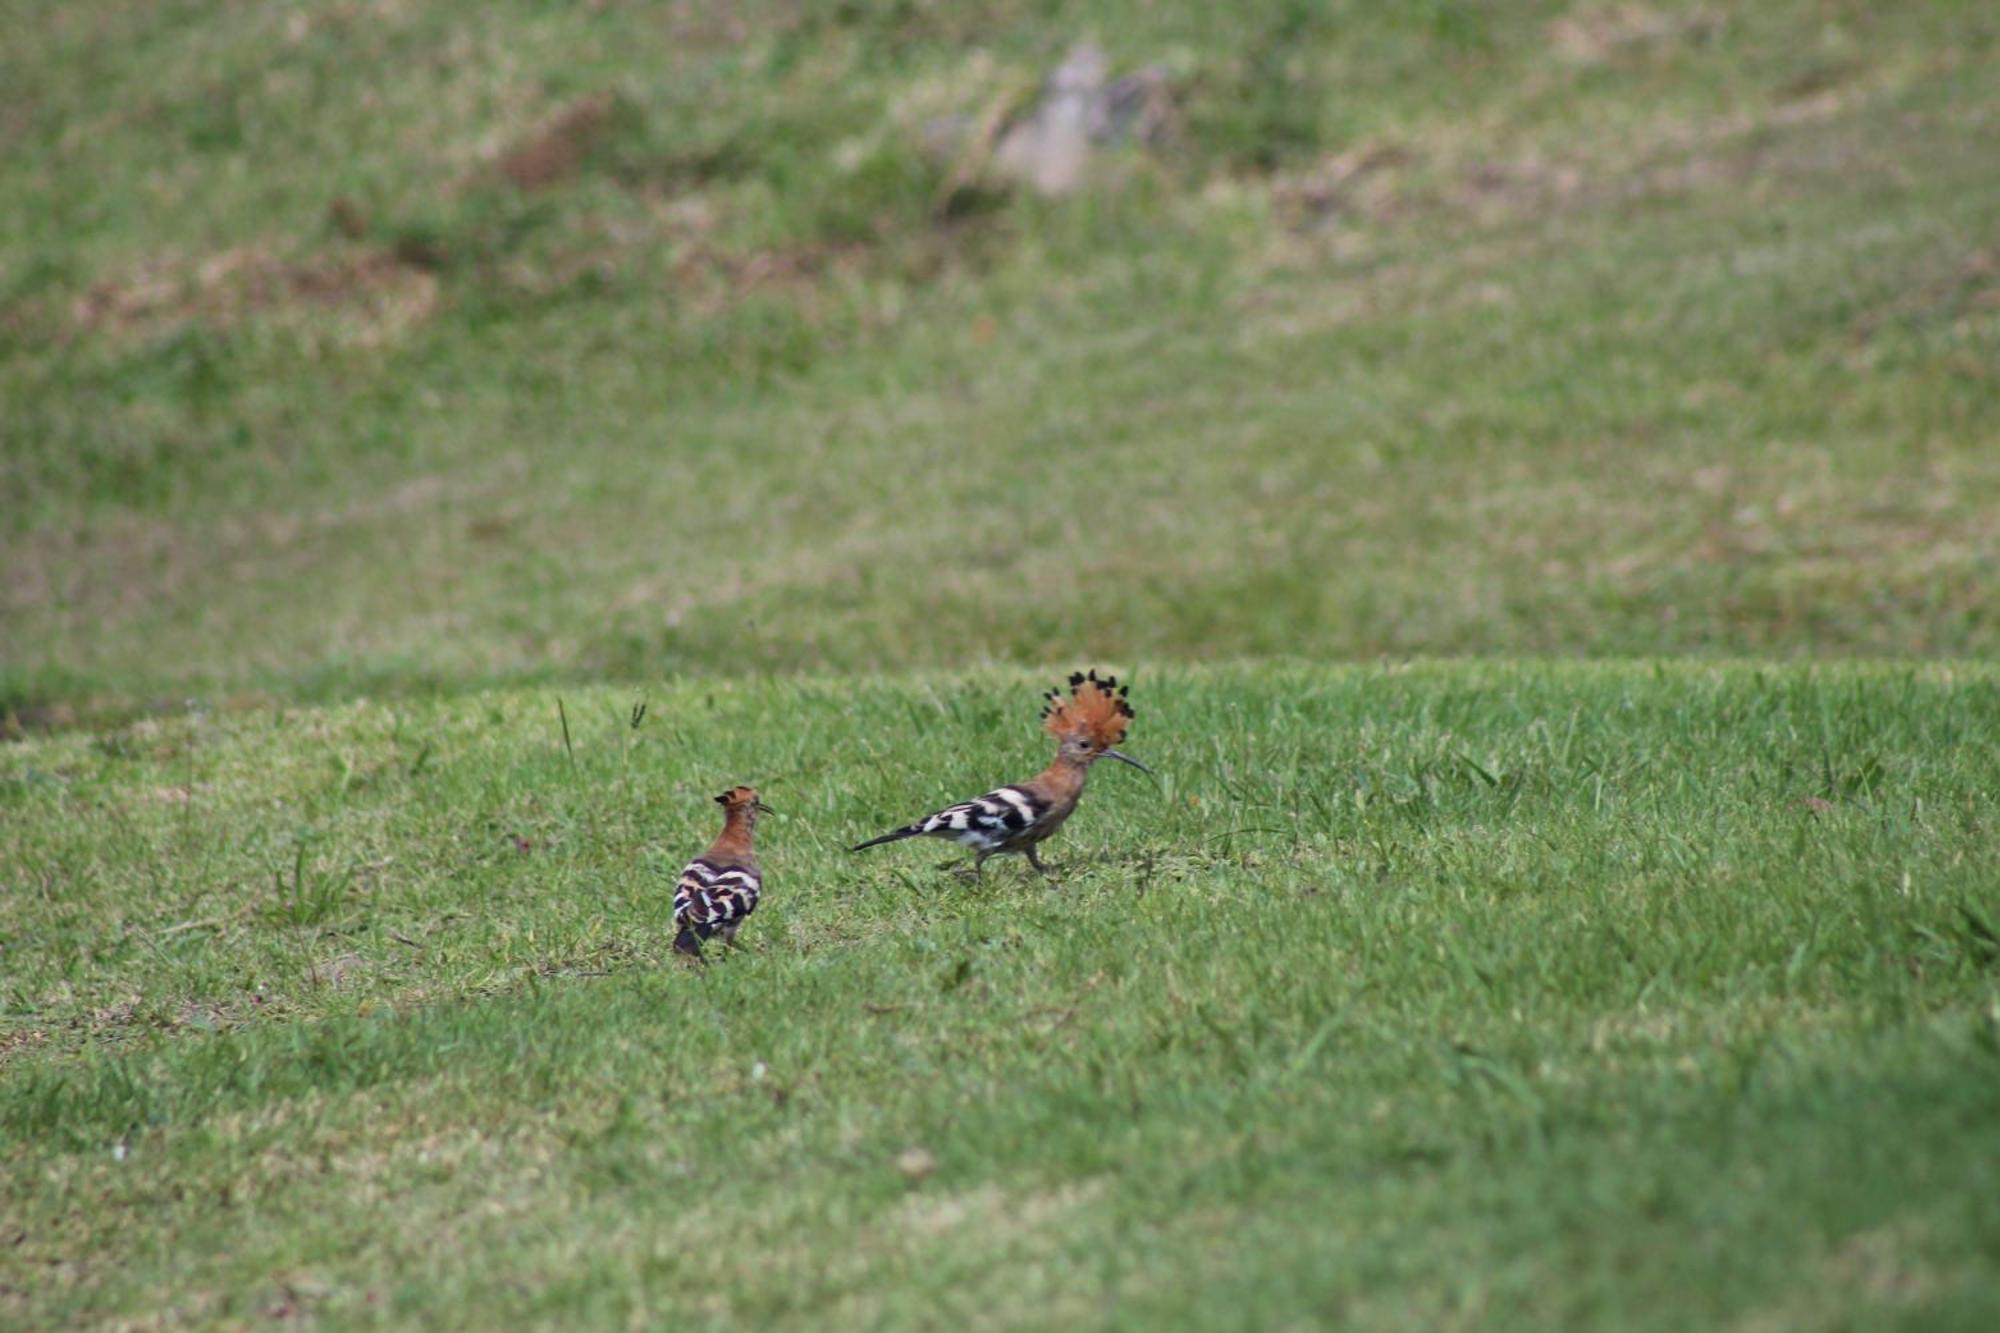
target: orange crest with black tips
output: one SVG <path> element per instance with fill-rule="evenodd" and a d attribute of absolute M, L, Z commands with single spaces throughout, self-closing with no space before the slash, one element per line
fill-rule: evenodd
<path fill-rule="evenodd" d="M 1042 714 L 1045 730 L 1059 738 L 1077 735 L 1085 737 L 1098 749 L 1113 748 L 1124 738 L 1135 715 L 1127 699 L 1130 686 L 1120 686 L 1115 676 L 1098 677 L 1093 669 L 1087 673 L 1074 673 L 1068 678 L 1069 695 L 1065 698 L 1059 690 L 1048 690 Z"/>
<path fill-rule="evenodd" d="M 714 800 L 727 810 L 745 806 L 755 805 L 758 801 L 758 793 L 750 786 L 738 785 L 716 796 Z"/>

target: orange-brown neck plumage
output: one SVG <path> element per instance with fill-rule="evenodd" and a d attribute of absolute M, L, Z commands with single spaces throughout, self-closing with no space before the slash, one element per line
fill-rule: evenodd
<path fill-rule="evenodd" d="M 749 805 L 731 807 L 726 810 L 724 827 L 706 853 L 710 859 L 721 861 L 749 862 L 754 860 L 754 842 L 755 812 Z"/>
<path fill-rule="evenodd" d="M 723 828 L 706 853 L 707 858 L 718 863 L 754 866 L 754 830 L 758 814 L 765 809 L 754 788 L 738 785 L 714 798 L 724 809 L 725 819 Z"/>
<path fill-rule="evenodd" d="M 1046 768 L 1026 785 L 1034 790 L 1036 794 L 1057 804 L 1072 805 L 1079 799 L 1089 773 L 1090 761 L 1061 750 Z"/>

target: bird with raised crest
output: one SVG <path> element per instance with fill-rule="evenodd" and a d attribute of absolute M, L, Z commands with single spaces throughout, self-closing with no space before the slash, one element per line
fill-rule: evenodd
<path fill-rule="evenodd" d="M 1117 749 L 1134 719 L 1128 699 L 1129 686 L 1120 686 L 1115 676 L 1098 677 L 1094 670 L 1069 677 L 1067 697 L 1059 690 L 1048 690 L 1042 714 L 1044 729 L 1059 741 L 1056 755 L 1044 772 L 1024 783 L 1001 787 L 980 797 L 941 809 L 901 828 L 854 846 L 852 851 L 919 836 L 949 839 L 973 851 L 975 876 L 990 856 L 1020 853 L 1039 874 L 1054 877 L 1037 855 L 1037 846 L 1057 831 L 1076 809 L 1092 764 L 1109 757 L 1151 773 L 1144 764 Z"/>
<path fill-rule="evenodd" d="M 673 921 L 677 931 L 673 949 L 691 959 L 700 960 L 703 942 L 719 934 L 728 944 L 759 903 L 763 883 L 754 848 L 754 832 L 759 814 L 771 812 L 752 787 L 737 785 L 714 798 L 724 809 L 724 827 L 708 849 L 686 865 L 677 883 L 673 901 Z"/>

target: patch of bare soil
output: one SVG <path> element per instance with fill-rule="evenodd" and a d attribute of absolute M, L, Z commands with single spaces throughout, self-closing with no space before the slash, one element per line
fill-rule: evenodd
<path fill-rule="evenodd" d="M 1483 158 L 1461 163 L 1428 158 L 1405 146 L 1361 145 L 1324 160 L 1304 172 L 1275 179 L 1272 193 L 1279 215 L 1296 231 L 1310 231 L 1351 223 L 1385 224 L 1409 217 L 1446 212 L 1484 223 L 1540 212 L 1578 200 L 1592 183 L 1579 164 L 1534 158 Z"/>
<path fill-rule="evenodd" d="M 855 263 L 865 256 L 867 248 L 854 244 L 843 246 L 811 245 L 733 253 L 704 248 L 690 249 L 678 259 L 675 268 L 683 276 L 709 276 L 726 280 L 737 292 L 746 293 L 760 288 L 813 280 L 843 265 Z"/>
<path fill-rule="evenodd" d="M 1749 181 L 1769 185 L 1856 169 L 1868 150 L 1862 143 L 1823 127 L 1863 105 L 1878 89 L 1858 84 L 1696 122 L 1665 122 L 1630 148 L 1623 163 L 1535 154 L 1478 156 L 1381 142 L 1357 145 L 1298 172 L 1273 177 L 1270 185 L 1276 213 L 1293 233 L 1327 232 L 1351 224 L 1385 225 L 1424 216 L 1450 215 L 1481 225 L 1739 186 Z M 1760 132 L 1789 131 L 1776 137 Z"/>
<path fill-rule="evenodd" d="M 1865 346 L 1887 328 L 1903 323 L 1957 320 L 2000 309 L 2000 251 L 1978 250 L 1965 255 L 1943 276 L 1916 286 L 1860 312 L 1851 325 L 1851 340 L 1857 347 Z"/>
<path fill-rule="evenodd" d="M 257 317 L 341 316 L 359 342 L 381 341 L 425 321 L 439 305 L 439 284 L 435 275 L 404 262 L 394 252 L 378 249 L 353 249 L 294 262 L 255 246 L 234 248 L 195 261 L 166 256 L 92 285 L 72 306 L 71 323 L 78 330 L 92 332 L 144 331 L 187 322 L 228 329 Z"/>
<path fill-rule="evenodd" d="M 1277 178 L 1273 183 L 1273 196 L 1281 214 L 1300 227 L 1330 221 L 1344 215 L 1380 216 L 1389 210 L 1398 183 L 1397 169 L 1412 161 L 1411 151 L 1393 144 L 1370 143 L 1355 146 L 1313 165 L 1301 173 Z"/>
<path fill-rule="evenodd" d="M 508 148 L 494 165 L 501 176 L 524 194 L 540 191 L 577 175 L 592 148 L 602 141 L 611 124 L 614 100 L 610 95 L 598 94 L 571 102 L 544 124 Z"/>
<path fill-rule="evenodd" d="M 1549 42 L 1558 55 L 1574 63 L 1590 65 L 1607 63 L 1629 55 L 1675 43 L 1705 40 L 1720 32 L 1725 22 L 1722 15 L 1702 9 L 1684 13 L 1664 13 L 1641 4 L 1627 3 L 1586 7 L 1552 22 L 1548 30 Z"/>
<path fill-rule="evenodd" d="M 9 1059 L 17 1053 L 44 1046 L 48 1041 L 47 1033 L 40 1029 L 18 1029 L 0 1032 L 0 1066 L 4 1066 Z"/>
<path fill-rule="evenodd" d="M 758 293 L 781 295 L 799 303 L 808 320 L 815 320 L 828 276 L 857 270 L 868 260 L 868 246 L 855 243 L 843 245 L 806 245 L 733 253 L 701 245 L 688 246 L 677 258 L 673 269 L 697 313 L 715 315 Z"/>

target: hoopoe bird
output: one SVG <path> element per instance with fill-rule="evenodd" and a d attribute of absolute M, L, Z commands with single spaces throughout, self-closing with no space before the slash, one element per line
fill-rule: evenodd
<path fill-rule="evenodd" d="M 751 787 L 738 785 L 714 798 L 724 809 L 724 828 L 705 852 L 688 863 L 677 882 L 673 902 L 673 921 L 676 928 L 675 951 L 692 959 L 700 959 L 702 943 L 719 933 L 725 942 L 732 942 L 743 921 L 757 908 L 763 884 L 754 849 L 754 830 L 759 814 L 772 812 Z"/>
<path fill-rule="evenodd" d="M 1059 740 L 1057 754 L 1044 772 L 1024 783 L 1001 787 L 975 799 L 946 807 L 899 829 L 856 845 L 852 851 L 918 836 L 947 838 L 973 850 L 975 876 L 990 856 L 1023 853 L 1037 873 L 1052 875 L 1037 855 L 1037 846 L 1057 831 L 1077 807 L 1091 766 L 1099 759 L 1113 758 L 1150 773 L 1146 765 L 1116 749 L 1135 717 L 1127 698 L 1130 686 L 1120 686 L 1113 675 L 1099 680 L 1094 670 L 1069 677 L 1069 696 L 1048 690 L 1042 712 L 1044 729 Z"/>

